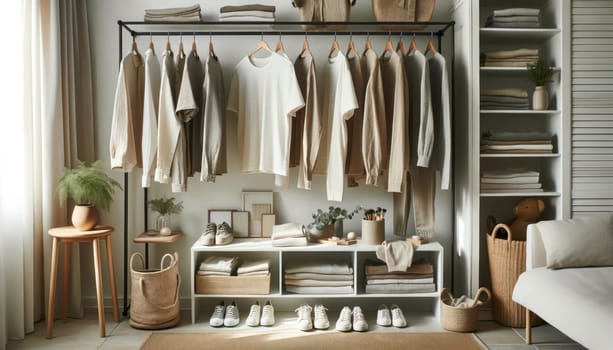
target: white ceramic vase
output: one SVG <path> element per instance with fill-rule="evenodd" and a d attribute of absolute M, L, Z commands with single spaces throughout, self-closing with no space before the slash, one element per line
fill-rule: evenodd
<path fill-rule="evenodd" d="M 533 99 L 532 103 L 533 107 L 533 110 L 546 110 L 548 107 L 549 100 L 549 96 L 547 90 L 544 86 L 536 86 L 536 87 L 533 94 Z"/>

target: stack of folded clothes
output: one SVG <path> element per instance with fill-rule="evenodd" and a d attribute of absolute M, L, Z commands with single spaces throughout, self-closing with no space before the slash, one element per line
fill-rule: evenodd
<path fill-rule="evenodd" d="M 553 146 L 551 136 L 546 133 L 540 132 L 496 132 L 498 133 L 487 132 L 482 136 L 481 143 L 481 153 L 497 154 L 520 153 L 529 153 L 544 154 L 553 152 Z"/>
<path fill-rule="evenodd" d="M 272 246 L 303 246 L 307 245 L 307 241 L 305 236 L 303 234 L 302 227 L 300 224 L 290 223 L 286 223 L 288 224 L 274 225 L 273 228 L 271 238 L 272 242 Z"/>
<path fill-rule="evenodd" d="M 530 108 L 527 90 L 512 88 L 508 88 L 506 89 L 482 89 L 481 93 L 480 108 L 483 110 L 526 110 Z"/>
<path fill-rule="evenodd" d="M 365 293 L 370 294 L 377 294 L 382 293 L 386 294 L 403 293 L 421 293 L 434 292 L 435 288 L 433 272 L 433 265 L 430 263 L 422 263 L 418 262 L 414 263 L 404 271 L 389 271 L 387 265 L 374 261 L 369 260 L 365 262 L 365 268 L 366 282 Z"/>
<path fill-rule="evenodd" d="M 252 21 L 275 22 L 275 6 L 256 4 L 246 4 L 248 5 L 230 6 L 224 6 L 220 8 L 219 21 Z"/>
<path fill-rule="evenodd" d="M 284 280 L 287 292 L 302 294 L 349 294 L 353 293 L 353 281 L 354 277 L 353 270 L 346 262 L 322 262 L 318 263 L 306 262 L 289 262 L 285 269 Z"/>
<path fill-rule="evenodd" d="M 229 276 L 236 275 L 236 270 L 238 266 L 239 262 L 239 257 L 215 256 L 208 256 L 200 265 L 197 274 L 204 276 Z"/>
<path fill-rule="evenodd" d="M 492 15 L 488 17 L 485 25 L 486 27 L 509 28 L 540 28 L 540 23 L 539 19 L 540 9 L 524 8 L 509 8 L 507 9 L 495 10 Z"/>
<path fill-rule="evenodd" d="M 536 64 L 539 54 L 538 49 L 529 49 L 523 48 L 513 50 L 489 52 L 482 53 L 481 60 L 482 65 L 486 67 L 525 67 Z"/>
<path fill-rule="evenodd" d="M 144 21 L 147 22 L 201 22 L 201 11 L 200 6 L 201 5 L 197 4 L 192 6 L 179 8 L 153 9 L 145 9 Z"/>
<path fill-rule="evenodd" d="M 237 270 L 237 276 L 264 276 L 270 274 L 270 259 L 266 258 L 267 259 L 263 259 L 252 261 L 246 262 L 240 265 Z"/>
<path fill-rule="evenodd" d="M 488 171 L 484 171 L 481 178 L 481 192 L 485 193 L 492 192 L 543 192 L 542 185 L 539 181 L 539 172 L 522 169 L 502 169 L 504 170 Z"/>

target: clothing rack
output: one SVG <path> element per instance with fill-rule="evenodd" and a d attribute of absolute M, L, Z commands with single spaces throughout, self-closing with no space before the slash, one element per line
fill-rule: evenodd
<path fill-rule="evenodd" d="M 133 41 L 139 36 L 210 36 L 292 36 L 363 36 L 399 36 L 403 37 L 418 36 L 424 36 L 437 37 L 437 49 L 442 55 L 442 39 L 447 31 L 451 31 L 450 65 L 451 69 L 450 80 L 451 100 L 450 104 L 451 122 L 451 143 L 454 144 L 454 118 L 455 92 L 453 85 L 455 78 L 455 21 L 409 22 L 391 21 L 387 22 L 367 21 L 331 21 L 323 22 L 281 21 L 270 22 L 262 21 L 235 21 L 219 22 L 215 21 L 193 22 L 158 22 L 126 21 L 118 20 L 118 58 L 120 64 L 124 55 L 123 44 L 124 31 L 128 32 Z M 128 279 L 128 206 L 129 202 L 128 187 L 128 173 L 124 173 L 124 246 L 123 253 L 124 279 L 123 292 L 124 296 L 123 315 L 127 316 L 129 308 L 127 283 Z M 455 213 L 454 176 L 454 153 L 452 150 L 450 182 L 451 203 L 452 213 Z M 386 30 L 376 27 L 380 25 L 389 26 L 422 26 L 422 29 L 392 30 Z M 144 188 L 144 231 L 148 230 L 147 188 Z M 357 30 L 329 30 L 325 26 L 343 26 Z M 451 245 L 455 247 L 455 219 L 451 223 L 452 238 Z M 304 25 L 315 27 L 323 27 L 318 31 L 305 30 L 300 26 Z M 451 288 L 453 291 L 453 282 L 454 264 L 451 258 Z M 145 242 L 145 263 L 148 268 L 148 244 Z M 253 29 L 262 26 L 261 30 Z M 246 31 L 243 27 L 250 27 Z M 274 29 L 273 26 L 282 28 Z M 142 28 L 140 31 L 134 28 Z"/>

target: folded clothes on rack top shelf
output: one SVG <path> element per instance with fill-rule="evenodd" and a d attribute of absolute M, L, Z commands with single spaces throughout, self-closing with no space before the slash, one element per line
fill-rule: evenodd
<path fill-rule="evenodd" d="M 153 9 L 145 9 L 144 22 L 197 22 L 201 21 L 201 9 L 199 3 L 191 6 L 185 7 L 175 8 Z"/>

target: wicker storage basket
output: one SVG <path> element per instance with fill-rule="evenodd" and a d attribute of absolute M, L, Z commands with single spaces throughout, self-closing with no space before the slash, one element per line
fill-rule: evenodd
<path fill-rule="evenodd" d="M 345 22 L 349 20 L 351 11 L 351 7 L 355 5 L 356 0 L 292 0 L 292 5 L 299 10 L 301 21 L 308 22 Z M 302 27 L 306 30 L 321 30 L 325 29 L 334 30 L 340 30 L 346 27 L 343 25 L 331 25 L 326 27 L 314 25 L 305 25 Z"/>
<path fill-rule="evenodd" d="M 526 241 L 513 240 L 511 229 L 506 225 L 501 223 L 496 225 L 487 236 L 488 257 L 490 270 L 492 293 L 493 315 L 495 320 L 502 325 L 513 327 L 525 327 L 525 309 L 520 305 L 516 303 L 512 300 L 512 293 L 516 282 L 520 274 L 525 271 L 526 261 Z M 537 326 L 544 322 L 534 314 L 530 324 Z M 508 234 L 506 239 L 501 239 L 496 237 L 499 230 L 505 230 Z"/>
<path fill-rule="evenodd" d="M 476 293 L 473 304 L 469 307 L 458 307 L 454 306 L 455 302 L 455 298 L 449 289 L 445 288 L 441 291 L 440 298 L 440 317 L 442 326 L 447 330 L 458 332 L 472 332 L 477 330 L 478 322 L 478 316 L 480 305 L 487 303 L 491 297 L 490 291 L 486 288 L 482 287 Z M 487 298 L 481 302 L 480 298 L 484 293 Z"/>
<path fill-rule="evenodd" d="M 130 317 L 129 323 L 132 327 L 142 329 L 159 329 L 172 327 L 179 323 L 180 317 L 179 289 L 181 281 L 178 269 L 178 255 L 175 251 L 174 255 L 166 254 L 162 257 L 160 264 L 160 269 L 144 269 L 144 259 L 141 253 L 134 253 L 130 259 L 131 281 L 131 294 Z M 137 256 L 141 264 L 141 269 L 134 268 L 134 260 Z M 164 267 L 165 260 L 169 260 L 168 266 Z"/>
<path fill-rule="evenodd" d="M 376 20 L 380 22 L 385 21 L 427 22 L 431 21 L 435 5 L 435 0 L 372 0 L 372 4 L 373 10 Z M 424 25 L 403 25 L 399 26 L 383 25 L 379 26 L 385 30 L 418 30 L 424 28 Z"/>

